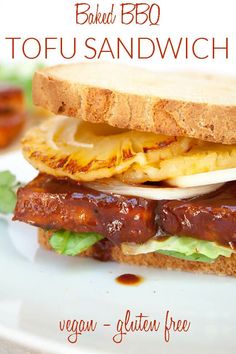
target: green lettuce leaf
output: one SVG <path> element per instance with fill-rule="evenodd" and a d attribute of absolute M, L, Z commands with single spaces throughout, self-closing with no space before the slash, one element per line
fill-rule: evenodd
<path fill-rule="evenodd" d="M 97 242 L 105 238 L 101 235 L 96 233 L 79 233 L 61 230 L 61 231 L 54 232 L 49 241 L 49 242 L 51 246 L 57 253 L 66 255 L 71 256 L 75 256 L 80 253 L 86 250 Z"/>
<path fill-rule="evenodd" d="M 156 252 L 158 253 L 173 257 L 180 259 L 191 261 L 203 262 L 208 263 L 212 263 L 216 260 L 208 257 L 199 253 L 194 253 L 190 255 L 186 255 L 182 253 L 173 251 L 168 251 L 160 250 Z"/>
<path fill-rule="evenodd" d="M 217 244 L 213 242 L 206 241 L 184 236 L 181 237 L 177 236 L 172 236 L 162 241 L 158 241 L 158 239 L 152 239 L 141 245 L 133 243 L 122 243 L 121 247 L 124 254 L 129 255 L 133 255 L 156 252 L 177 258 L 192 261 L 205 262 L 212 263 L 220 256 L 230 257 L 233 252 L 231 249 Z M 58 253 L 70 256 L 74 256 L 86 250 L 97 242 L 105 237 L 96 233 L 79 233 L 61 230 L 63 231 L 54 232 L 49 241 L 53 249 Z"/>
<path fill-rule="evenodd" d="M 6 186 L 11 187 L 15 184 L 16 180 L 16 177 L 9 171 L 1 171 L 0 174 L 0 186 Z"/>
<path fill-rule="evenodd" d="M 220 256 L 230 257 L 234 250 L 220 245 L 214 242 L 206 241 L 184 236 L 172 236 L 163 240 L 158 242 L 158 239 L 152 239 L 141 245 L 139 245 L 132 243 L 126 243 L 122 244 L 122 250 L 124 254 L 129 255 L 134 255 L 155 252 L 157 252 L 168 255 L 178 258 L 203 262 L 211 262 L 215 260 Z"/>
<path fill-rule="evenodd" d="M 0 173 L 0 213 L 9 214 L 13 212 L 16 204 L 16 190 L 19 185 L 16 181 L 16 177 L 9 171 L 3 171 L 1 172 Z"/>
<path fill-rule="evenodd" d="M 0 213 L 7 214 L 9 214 L 13 212 L 16 204 L 16 194 L 10 189 L 6 187 L 1 187 L 0 185 Z"/>

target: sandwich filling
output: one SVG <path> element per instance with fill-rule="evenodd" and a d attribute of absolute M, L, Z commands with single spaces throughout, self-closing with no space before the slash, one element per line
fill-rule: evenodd
<path fill-rule="evenodd" d="M 236 146 L 208 143 L 196 139 L 171 137 L 135 131 L 127 131 L 107 126 L 81 122 L 75 118 L 57 117 L 30 131 L 23 140 L 23 151 L 25 156 L 40 172 L 37 178 L 18 190 L 18 200 L 13 218 L 50 231 L 50 244 L 57 252 L 75 256 L 97 243 L 102 243 L 106 240 L 120 247 L 125 254 L 132 255 L 153 252 L 157 252 L 182 259 L 209 262 L 216 260 L 220 256 L 230 257 L 236 245 L 236 182 L 221 183 L 197 188 L 197 192 L 188 188 L 173 188 L 172 193 L 166 194 L 166 182 L 176 177 L 236 168 Z M 112 178 L 130 187 L 130 194 L 122 188 L 118 190 L 112 187 Z M 109 188 L 104 189 L 97 182 L 105 180 Z M 149 189 L 151 193 L 145 193 Z"/>
<path fill-rule="evenodd" d="M 25 120 L 25 115 L 24 98 L 22 89 L 18 88 L 19 87 L 4 85 L 0 85 L 0 148 L 6 147 L 8 145 L 18 136 L 23 127 Z"/>

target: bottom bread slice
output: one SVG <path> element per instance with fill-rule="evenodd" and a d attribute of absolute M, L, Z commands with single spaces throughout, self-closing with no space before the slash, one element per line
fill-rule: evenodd
<path fill-rule="evenodd" d="M 97 245 L 91 247 L 86 251 L 80 254 L 80 256 L 84 256 L 91 257 L 102 260 L 119 262 L 120 263 L 125 263 L 134 265 L 161 268 L 171 270 L 179 270 L 192 272 L 209 273 L 220 275 L 236 276 L 236 254 L 234 254 L 229 258 L 221 256 L 215 262 L 211 263 L 196 262 L 183 260 L 168 256 L 156 253 L 151 253 L 132 256 L 128 256 L 124 255 L 119 247 L 106 240 L 106 246 L 98 247 Z M 49 241 L 52 232 L 39 229 L 38 235 L 39 243 L 44 249 L 51 249 Z"/>

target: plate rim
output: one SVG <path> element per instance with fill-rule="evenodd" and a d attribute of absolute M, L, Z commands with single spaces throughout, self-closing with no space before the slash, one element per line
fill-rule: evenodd
<path fill-rule="evenodd" d="M 10 328 L 0 323 L 0 338 L 7 341 L 10 345 L 12 343 L 21 346 L 25 349 L 31 350 L 35 350 L 41 352 L 45 354 L 73 354 L 78 353 L 78 351 L 82 354 L 102 354 L 103 351 L 91 349 L 87 349 L 83 346 L 79 346 L 72 348 L 65 344 L 57 342 L 53 340 L 47 339 L 37 335 L 17 329 Z"/>

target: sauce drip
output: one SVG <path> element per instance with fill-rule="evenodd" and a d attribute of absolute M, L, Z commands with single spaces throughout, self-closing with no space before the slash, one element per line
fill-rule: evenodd
<path fill-rule="evenodd" d="M 145 280 L 142 277 L 134 274 L 132 274 L 126 273 L 128 274 L 123 274 L 119 276 L 115 279 L 117 283 L 124 285 L 135 286 L 136 286 L 142 283 Z"/>
<path fill-rule="evenodd" d="M 104 262 L 112 260 L 112 247 L 114 247 L 113 243 L 107 239 L 104 239 L 100 241 L 93 245 L 93 258 L 94 258 L 102 262 Z"/>

